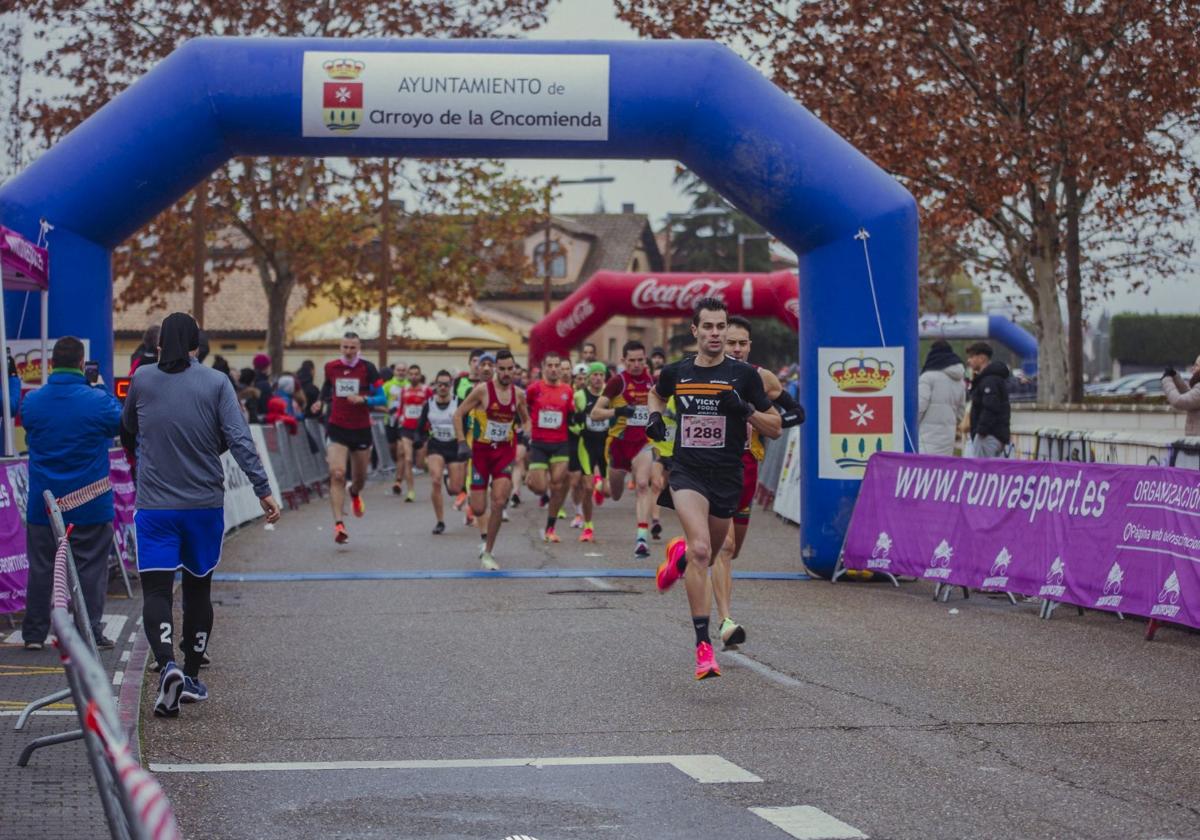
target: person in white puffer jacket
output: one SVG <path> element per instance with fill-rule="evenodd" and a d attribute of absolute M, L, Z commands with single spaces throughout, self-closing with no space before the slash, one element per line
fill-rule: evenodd
<path fill-rule="evenodd" d="M 956 355 L 947 341 L 939 339 L 932 344 L 919 378 L 918 396 L 919 450 L 922 454 L 953 455 L 957 429 L 965 414 L 966 399 L 965 380 L 965 366 L 961 358 Z"/>

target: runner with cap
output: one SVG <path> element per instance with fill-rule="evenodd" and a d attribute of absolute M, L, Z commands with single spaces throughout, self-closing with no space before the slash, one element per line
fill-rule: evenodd
<path fill-rule="evenodd" d="M 361 494 L 369 470 L 372 445 L 370 406 L 386 404 L 386 396 L 381 388 L 372 389 L 379 376 L 375 366 L 361 356 L 361 341 L 356 332 L 346 332 L 341 341 L 341 357 L 325 364 L 325 381 L 313 411 L 319 413 L 329 406 L 327 429 L 327 459 L 330 475 L 330 499 L 334 522 L 334 540 L 341 545 L 349 540 L 344 522 L 346 494 L 350 496 L 352 511 L 356 517 L 364 516 L 365 504 Z M 346 485 L 347 459 L 350 463 L 351 483 Z"/>
<path fill-rule="evenodd" d="M 709 636 L 711 601 L 708 578 L 716 547 L 723 545 L 742 491 L 743 472 L 742 453 L 746 445 L 748 423 L 763 436 L 779 437 L 783 422 L 764 390 L 761 377 L 755 369 L 726 355 L 727 307 L 722 300 L 709 297 L 696 302 L 691 331 L 697 340 L 698 354 L 664 367 L 648 398 L 650 413 L 645 433 L 653 440 L 665 440 L 667 430 L 663 415 L 669 400 L 674 396 L 678 426 L 669 475 L 670 499 L 684 530 L 684 537 L 668 542 L 665 561 L 658 568 L 656 584 L 663 592 L 684 576 L 696 643 L 696 679 L 720 676 Z"/>
<path fill-rule="evenodd" d="M 589 364 L 585 387 L 575 392 L 575 412 L 574 427 L 578 429 L 576 441 L 571 450 L 571 459 L 568 467 L 577 499 L 582 509 L 580 542 L 594 542 L 593 510 L 595 505 L 602 503 L 604 496 L 602 490 L 607 478 L 606 442 L 611 420 L 596 420 L 591 417 L 591 412 L 602 395 L 607 377 L 607 367 L 601 362 L 596 361 Z"/>
<path fill-rule="evenodd" d="M 499 569 L 493 554 L 505 507 L 512 489 L 512 472 L 516 451 L 514 425 L 519 420 L 528 428 L 529 420 L 524 393 L 512 384 L 515 362 L 511 352 L 505 349 L 497 354 L 494 380 L 477 385 L 455 411 L 455 428 L 460 455 L 471 457 L 470 505 L 475 516 L 482 524 L 487 511 L 485 542 L 480 546 L 480 563 L 485 570 L 494 571 Z M 489 489 L 491 508 L 488 512 Z"/>

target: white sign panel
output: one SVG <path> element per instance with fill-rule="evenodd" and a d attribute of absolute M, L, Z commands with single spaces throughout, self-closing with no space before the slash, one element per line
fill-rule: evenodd
<path fill-rule="evenodd" d="M 450 138 L 590 141 L 609 139 L 609 57 L 605 55 L 523 55 L 484 53 L 430 53 L 324 52 L 310 51 L 304 53 L 302 127 L 304 137 Z"/>
<path fill-rule="evenodd" d="M 819 477 L 834 479 L 862 479 L 869 456 L 878 451 L 904 452 L 904 347 L 844 348 L 822 347 L 818 349 L 819 403 Z"/>
<path fill-rule="evenodd" d="M 970 339 L 978 339 L 987 338 L 989 334 L 989 321 L 987 315 L 923 315 L 919 320 L 919 334 L 921 338 Z"/>

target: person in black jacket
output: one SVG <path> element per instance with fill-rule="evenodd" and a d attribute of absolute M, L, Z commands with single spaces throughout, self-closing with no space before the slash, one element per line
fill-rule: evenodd
<path fill-rule="evenodd" d="M 974 457 L 1003 457 L 1005 447 L 1010 443 L 1010 427 L 1011 409 L 1008 392 L 1009 368 L 1004 363 L 992 360 L 993 350 L 987 342 L 976 342 L 966 348 L 967 361 L 974 374 L 970 390 L 970 433 L 974 446 Z"/>

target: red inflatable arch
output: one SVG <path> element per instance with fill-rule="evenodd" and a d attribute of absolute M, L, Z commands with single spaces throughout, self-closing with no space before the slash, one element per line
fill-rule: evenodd
<path fill-rule="evenodd" d="M 595 274 L 547 315 L 531 330 L 529 348 L 530 365 L 537 364 L 546 353 L 552 351 L 565 354 L 616 314 L 649 317 L 691 317 L 694 301 L 707 296 L 719 297 L 727 304 L 730 313 L 753 317 L 775 317 L 794 330 L 798 330 L 798 278 L 793 272 L 718 274 L 697 274 L 689 273 L 649 274 L 601 271 Z"/>

